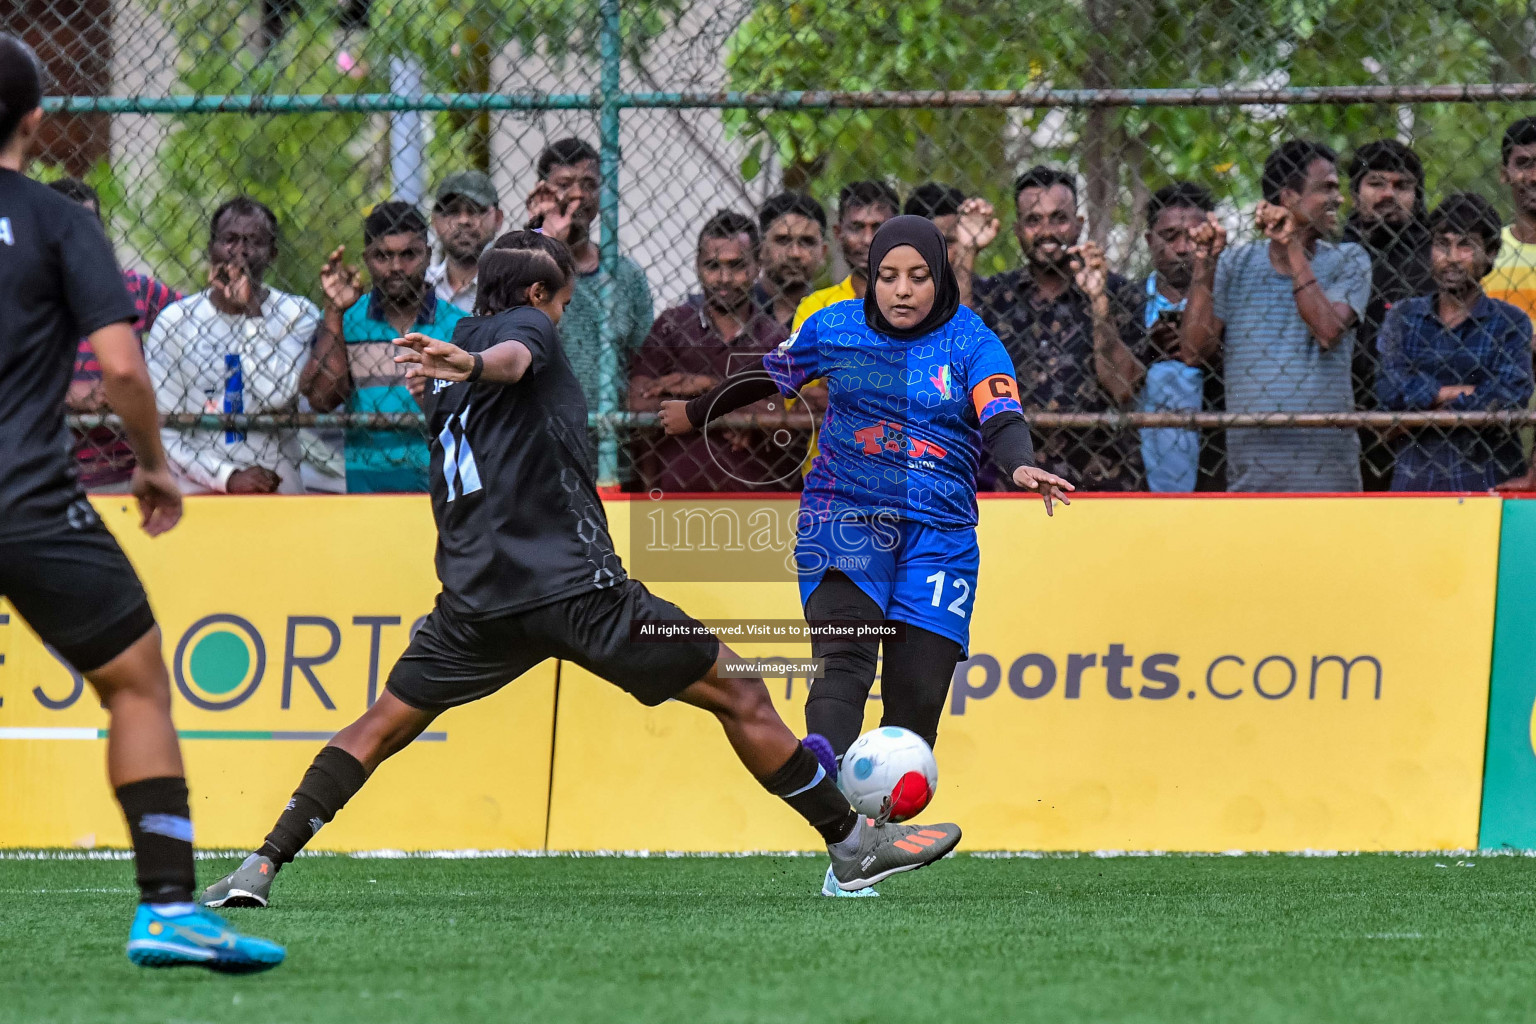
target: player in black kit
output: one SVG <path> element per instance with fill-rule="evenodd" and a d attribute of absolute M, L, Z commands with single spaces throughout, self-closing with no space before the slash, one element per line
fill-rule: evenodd
<path fill-rule="evenodd" d="M 718 662 L 731 653 L 714 638 L 639 644 L 630 639 L 635 623 L 671 621 L 704 627 L 627 575 L 614 549 L 594 480 L 585 399 L 554 329 L 570 297 L 574 270 L 566 245 L 534 231 L 509 232 L 481 257 L 476 316 L 459 322 L 450 344 L 414 334 L 398 341 L 410 376 L 434 379 L 426 402 L 432 441 L 431 498 L 439 535 L 436 562 L 442 590 L 434 609 L 394 667 L 380 700 L 321 750 L 263 845 L 202 897 L 206 905 L 267 905 L 272 878 L 358 790 L 381 762 L 405 747 L 443 711 L 489 695 L 548 657 L 567 659 L 626 690 L 646 706 L 676 699 L 714 713 L 743 765 L 769 790 L 802 815 L 827 842 L 839 886 L 852 890 L 939 859 L 960 841 L 955 825 L 879 825 L 857 816 L 818 761 L 780 719 L 761 680 L 721 677 Z"/>
<path fill-rule="evenodd" d="M 133 842 L 141 902 L 129 935 L 128 956 L 142 966 L 198 965 L 233 973 L 271 968 L 285 957 L 280 945 L 239 935 L 193 902 L 194 866 L 189 803 L 158 628 L 138 576 L 76 480 L 63 405 L 80 337 L 88 336 L 101 366 L 107 401 L 121 419 L 138 460 L 132 486 L 146 532 L 155 537 L 177 525 L 183 505 L 160 442 L 154 392 L 132 324 L 137 314 L 108 241 L 92 212 L 22 174 L 41 122 L 41 72 L 32 51 L 15 36 L 0 34 L 0 592 L 38 636 L 90 682 L 111 715 L 106 765 Z"/>

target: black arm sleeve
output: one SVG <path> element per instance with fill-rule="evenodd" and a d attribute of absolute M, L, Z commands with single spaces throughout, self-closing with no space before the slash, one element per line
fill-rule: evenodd
<path fill-rule="evenodd" d="M 981 430 L 986 447 L 990 450 L 996 463 L 1011 481 L 1014 471 L 1021 466 L 1035 467 L 1035 457 L 1030 430 L 1024 417 L 1019 412 L 1007 411 L 989 417 L 982 425 Z"/>
<path fill-rule="evenodd" d="M 688 401 L 686 411 L 690 421 L 696 429 L 703 427 L 708 419 L 718 418 L 772 396 L 779 394 L 779 388 L 764 368 L 754 367 L 726 378 L 709 391 Z"/>

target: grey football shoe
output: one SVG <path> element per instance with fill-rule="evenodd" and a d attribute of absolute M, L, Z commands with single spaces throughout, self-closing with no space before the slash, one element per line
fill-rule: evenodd
<path fill-rule="evenodd" d="M 231 907 L 268 907 L 272 883 L 279 866 L 266 856 L 254 853 L 246 858 L 235 871 L 209 886 L 202 895 L 199 902 L 204 906 L 212 908 Z"/>
<path fill-rule="evenodd" d="M 938 860 L 957 846 L 961 838 L 961 829 L 956 824 L 875 824 L 872 819 L 863 819 L 857 851 L 841 854 L 834 845 L 828 847 L 832 862 L 831 872 L 838 888 L 846 892 L 853 892 L 876 884 L 892 875 L 921 868 Z"/>

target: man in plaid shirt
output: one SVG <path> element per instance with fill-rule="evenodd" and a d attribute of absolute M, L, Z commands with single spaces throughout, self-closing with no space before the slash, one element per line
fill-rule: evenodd
<path fill-rule="evenodd" d="M 1431 262 L 1437 293 L 1399 301 L 1388 313 L 1377 339 L 1382 363 L 1376 389 L 1384 410 L 1519 410 L 1526 407 L 1533 392 L 1530 318 L 1516 306 L 1486 296 L 1480 283 L 1490 272 L 1501 245 L 1499 215 L 1485 199 L 1471 192 L 1448 196 L 1430 217 Z M 1525 472 L 1526 462 L 1518 434 L 1510 429 L 1430 428 L 1407 432 L 1400 440 L 1392 486 L 1393 491 L 1483 491 Z"/>
<path fill-rule="evenodd" d="M 125 437 L 110 426 L 74 432 L 76 466 L 82 486 L 93 492 L 126 493 L 136 461 Z M 107 413 L 102 384 L 102 372 L 87 338 L 79 341 L 71 384 L 66 400 L 70 412 L 80 414 Z M 182 298 L 181 294 L 149 275 L 125 269 L 122 276 L 138 315 L 132 326 L 141 343 L 156 317 L 165 306 Z M 79 179 L 66 177 L 49 183 L 49 187 L 89 209 L 100 219 L 100 202 L 97 192 Z"/>

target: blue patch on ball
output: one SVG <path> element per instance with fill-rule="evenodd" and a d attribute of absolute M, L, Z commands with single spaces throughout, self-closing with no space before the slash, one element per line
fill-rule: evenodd
<path fill-rule="evenodd" d="M 885 727 L 881 729 L 882 735 L 892 738 L 900 738 L 904 732 L 901 728 L 895 727 Z"/>
<path fill-rule="evenodd" d="M 854 775 L 859 780 L 867 780 L 872 773 L 874 766 L 872 759 L 865 757 L 857 760 L 854 766 Z"/>

